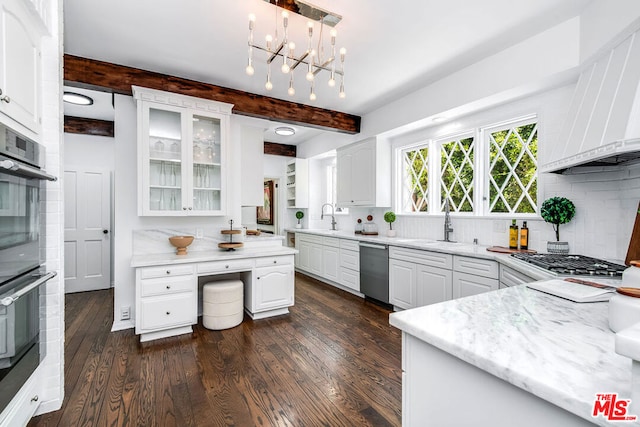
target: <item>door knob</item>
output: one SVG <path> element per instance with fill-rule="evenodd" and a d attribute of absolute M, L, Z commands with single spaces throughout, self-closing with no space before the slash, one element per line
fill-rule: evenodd
<path fill-rule="evenodd" d="M 103 234 L 108 234 L 108 230 L 104 229 L 103 232 Z"/>

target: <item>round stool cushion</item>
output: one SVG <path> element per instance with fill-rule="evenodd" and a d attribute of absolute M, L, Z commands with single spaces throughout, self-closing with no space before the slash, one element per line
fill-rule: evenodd
<path fill-rule="evenodd" d="M 244 316 L 243 295 L 243 282 L 239 280 L 223 280 L 225 281 L 209 282 L 203 286 L 203 326 L 208 329 L 216 330 L 227 329 L 239 325 L 242 321 Z"/>

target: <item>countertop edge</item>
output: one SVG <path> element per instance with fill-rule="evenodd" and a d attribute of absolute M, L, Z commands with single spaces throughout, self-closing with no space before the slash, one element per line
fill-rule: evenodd
<path fill-rule="evenodd" d="M 131 260 L 130 267 L 136 268 L 172 264 L 183 264 L 237 259 L 250 258 L 257 258 L 269 256 L 294 255 L 298 253 L 296 249 L 284 246 L 277 247 L 245 248 L 232 251 L 221 251 L 217 252 L 211 251 L 201 251 L 191 252 L 186 255 L 182 256 L 166 253 L 162 254 L 140 255 L 133 256 Z"/>

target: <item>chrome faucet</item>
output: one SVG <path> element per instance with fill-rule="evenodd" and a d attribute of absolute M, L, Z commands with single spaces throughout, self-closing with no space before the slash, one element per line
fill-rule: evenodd
<path fill-rule="evenodd" d="M 321 216 L 321 220 L 324 219 L 324 207 L 328 205 L 329 206 L 332 208 L 331 216 L 332 218 L 331 224 L 332 228 L 332 230 L 336 230 L 336 226 L 335 215 L 334 217 L 335 211 L 333 205 L 328 203 L 324 203 L 326 204 L 323 204 L 321 209 L 322 211 Z"/>
<path fill-rule="evenodd" d="M 442 241 L 448 242 L 452 242 L 449 237 L 450 233 L 452 233 L 454 230 L 451 224 L 450 214 L 449 199 L 447 199 L 449 198 L 445 199 L 445 211 L 444 232 L 444 240 Z"/>

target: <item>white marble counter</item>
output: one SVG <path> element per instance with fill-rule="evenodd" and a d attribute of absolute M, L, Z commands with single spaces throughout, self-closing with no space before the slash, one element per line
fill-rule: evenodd
<path fill-rule="evenodd" d="M 195 263 L 201 262 L 263 257 L 285 255 L 293 255 L 298 252 L 293 248 L 281 246 L 271 246 L 267 247 L 257 247 L 253 248 L 247 247 L 237 249 L 234 251 L 228 251 L 219 249 L 215 250 L 197 251 L 190 251 L 185 255 L 178 256 L 174 253 L 162 253 L 142 255 L 133 255 L 131 262 L 131 267 L 137 267 L 154 266 L 172 264 Z"/>
<path fill-rule="evenodd" d="M 390 324 L 415 337 L 591 422 L 601 425 L 614 425 L 602 417 L 592 418 L 591 413 L 596 394 L 617 392 L 620 398 L 631 398 L 631 359 L 615 353 L 615 335 L 608 327 L 608 302 L 579 304 L 530 289 L 523 285 L 390 314 Z"/>
<path fill-rule="evenodd" d="M 295 233 L 302 233 L 368 242 L 378 243 L 401 247 L 431 251 L 493 260 L 510 267 L 537 280 L 547 279 L 555 276 L 554 274 L 522 261 L 515 259 L 507 254 L 492 252 L 487 251 L 487 246 L 464 243 L 443 242 L 435 240 L 421 239 L 416 239 L 397 237 L 388 237 L 384 235 L 373 236 L 356 234 L 352 232 L 342 231 L 306 229 L 290 229 L 286 232 Z"/>

